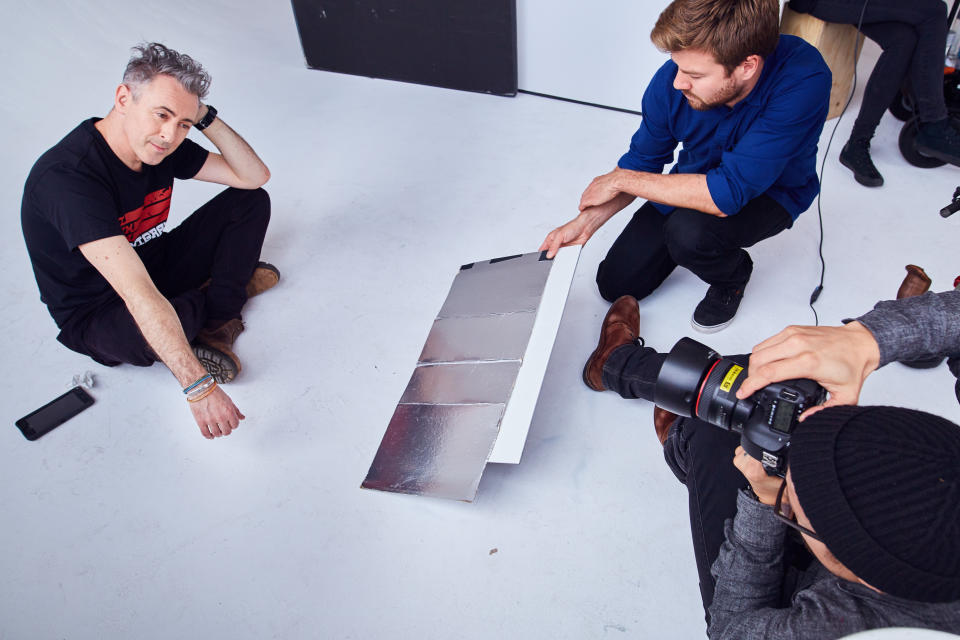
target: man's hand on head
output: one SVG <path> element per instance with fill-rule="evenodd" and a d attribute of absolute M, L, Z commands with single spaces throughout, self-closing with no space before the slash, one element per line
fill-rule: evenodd
<path fill-rule="evenodd" d="M 822 405 L 808 408 L 801 417 L 800 421 L 828 406 L 857 404 L 862 386 L 869 374 L 877 368 L 880 356 L 878 344 L 869 330 L 857 321 L 840 327 L 791 326 L 755 346 L 749 360 L 749 375 L 736 394 L 742 400 L 770 383 L 791 379 L 804 378 L 815 380 L 829 392 L 829 399 Z"/>
<path fill-rule="evenodd" d="M 239 421 L 245 418 L 226 393 L 218 386 L 212 393 L 196 402 L 190 403 L 190 408 L 203 436 L 208 439 L 228 435 L 239 426 Z"/>

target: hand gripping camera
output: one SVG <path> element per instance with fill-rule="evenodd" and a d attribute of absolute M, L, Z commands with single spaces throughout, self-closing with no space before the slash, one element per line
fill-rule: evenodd
<path fill-rule="evenodd" d="M 685 337 L 675 344 L 663 364 L 655 386 L 654 403 L 660 407 L 682 416 L 695 417 L 721 428 L 741 433 L 741 445 L 749 455 L 760 461 L 769 475 L 784 476 L 791 435 L 803 410 L 823 402 L 827 393 L 818 383 L 808 379 L 797 379 L 770 384 L 742 401 L 735 396 L 747 374 L 746 369 L 701 343 Z"/>

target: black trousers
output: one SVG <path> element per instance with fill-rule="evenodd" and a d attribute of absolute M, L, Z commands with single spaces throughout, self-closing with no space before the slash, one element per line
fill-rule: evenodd
<path fill-rule="evenodd" d="M 761 195 L 748 202 L 737 214 L 722 218 L 690 209 L 678 208 L 665 216 L 649 201 L 639 208 L 599 265 L 596 278 L 600 294 L 610 302 L 629 294 L 640 300 L 652 293 L 678 265 L 688 269 L 710 285 L 738 287 L 746 284 L 752 270 L 752 261 L 745 249 L 792 226 L 792 217 L 781 205 L 767 195 Z"/>
<path fill-rule="evenodd" d="M 737 491 L 748 486 L 746 479 L 733 464 L 734 452 L 741 440 L 740 434 L 725 430 L 695 418 L 679 417 L 672 425 L 663 448 L 665 460 L 674 474 L 687 488 L 690 527 L 705 617 L 709 625 L 709 608 L 714 597 L 715 583 L 710 571 L 725 538 L 724 523 L 736 515 Z M 614 350 L 603 367 L 603 381 L 605 386 L 626 398 L 653 401 L 657 377 L 666 355 L 647 347 L 630 344 Z M 784 547 L 784 568 L 779 607 L 788 606 L 792 594 L 808 579 L 806 573 L 813 558 L 798 537 L 788 531 Z M 727 356 L 746 368 L 749 355 Z"/>
<path fill-rule="evenodd" d="M 947 30 L 946 4 L 941 0 L 867 0 L 864 10 L 864 0 L 803 0 L 790 3 L 820 19 L 830 22 L 857 25 L 862 13 L 862 33 L 880 45 L 883 50 L 867 82 L 860 111 L 851 133 L 851 139 L 869 139 L 873 134 L 882 116 L 902 86 L 908 85 L 916 101 L 916 109 L 922 122 L 940 121 L 947 116 L 943 84 L 943 68 Z"/>
<path fill-rule="evenodd" d="M 233 318 L 239 318 L 246 299 L 246 286 L 258 262 L 270 215 L 270 201 L 266 191 L 228 188 L 196 211 L 176 228 L 135 249 L 157 288 L 171 303 L 179 318 L 187 339 L 192 341 L 203 327 L 214 328 Z M 62 328 L 61 339 L 67 346 L 108 366 L 126 363 L 142 366 L 152 365 L 158 359 L 146 342 L 122 299 L 114 293 L 105 300 L 100 300 L 74 314 L 71 325 Z M 209 279 L 209 286 L 199 289 Z"/>

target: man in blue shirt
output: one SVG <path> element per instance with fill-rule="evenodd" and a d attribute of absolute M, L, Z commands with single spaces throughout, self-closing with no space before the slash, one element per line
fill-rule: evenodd
<path fill-rule="evenodd" d="M 675 0 L 661 14 L 650 36 L 657 47 L 672 56 L 656 73 L 642 99 L 643 121 L 615 170 L 594 179 L 582 195 L 577 217 L 549 233 L 541 247 L 551 258 L 561 246 L 584 244 L 600 226 L 638 197 L 647 199 L 618 238 L 597 270 L 600 295 L 612 302 L 624 294 L 644 299 L 679 265 L 688 268 L 710 286 L 691 318 L 694 328 L 707 333 L 726 327 L 735 316 L 754 265 L 745 249 L 790 227 L 798 215 L 809 207 L 820 188 L 816 174 L 816 148 L 828 109 L 832 75 L 817 50 L 797 37 L 779 35 L 779 3 L 775 0 Z M 669 175 L 661 174 L 681 142 L 683 146 Z"/>

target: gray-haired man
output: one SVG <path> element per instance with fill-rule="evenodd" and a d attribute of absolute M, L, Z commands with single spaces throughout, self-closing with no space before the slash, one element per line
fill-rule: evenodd
<path fill-rule="evenodd" d="M 36 162 L 25 184 L 22 203 L 22 228 L 42 298 L 61 331 L 58 338 L 64 345 L 110 367 L 124 362 L 145 367 L 160 359 L 180 382 L 200 430 L 207 439 L 230 433 L 244 416 L 216 383 L 230 381 L 241 369 L 231 345 L 243 326 L 239 312 L 248 298 L 274 285 L 280 276 L 276 269 L 258 260 L 270 213 L 269 197 L 261 188 L 271 174 L 252 148 L 220 119 L 215 109 L 203 103 L 211 78 L 195 60 L 154 42 L 135 47 L 107 117 L 86 119 Z M 229 187 L 171 231 L 165 231 L 174 178 L 215 182 Z M 185 138 L 192 127 L 202 131 L 220 153 L 209 152 Z"/>

